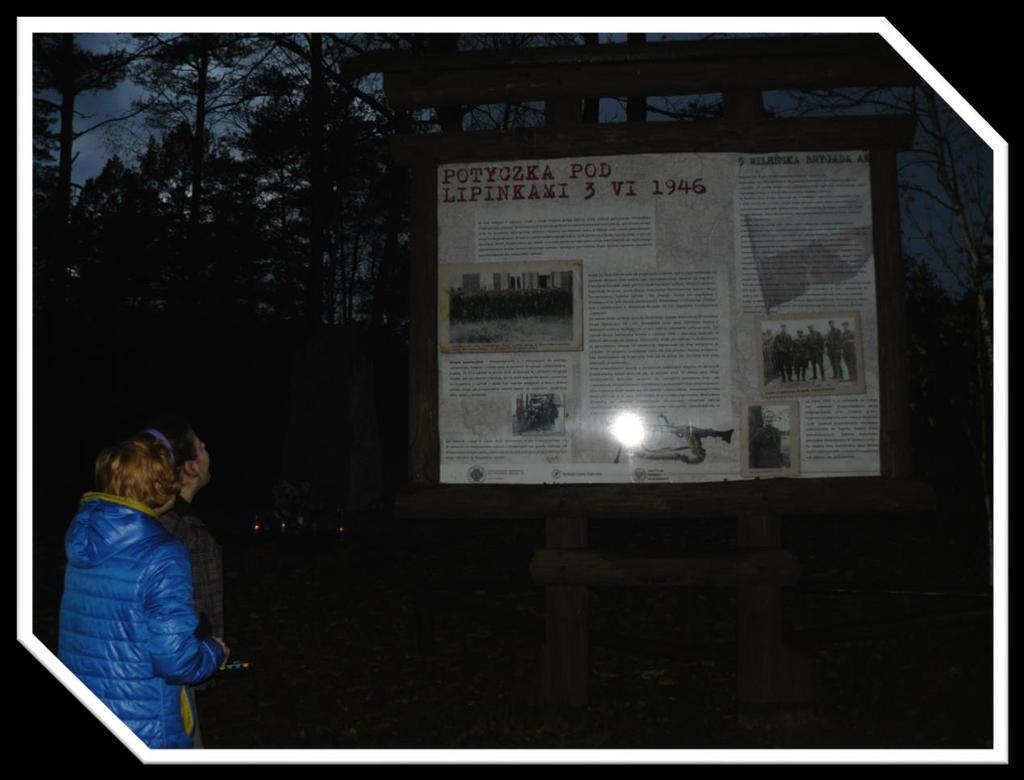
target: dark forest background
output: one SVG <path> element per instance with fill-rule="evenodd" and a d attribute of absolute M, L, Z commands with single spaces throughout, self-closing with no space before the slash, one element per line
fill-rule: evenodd
<path fill-rule="evenodd" d="M 81 491 L 91 488 L 92 459 L 100 447 L 143 426 L 157 412 L 176 409 L 191 420 L 211 451 L 215 479 L 203 498 L 221 524 L 242 524 L 268 504 L 275 481 L 308 482 L 324 500 L 354 509 L 383 505 L 405 478 L 409 287 L 409 171 L 392 163 L 387 142 L 396 134 L 438 132 L 442 118 L 432 112 L 398 112 L 389 106 L 378 74 L 353 76 L 347 63 L 358 54 L 380 50 L 447 51 L 458 49 L 560 45 L 615 45 L 607 36 L 559 34 L 196 34 L 93 35 L 36 33 L 33 40 L 34 100 L 33 258 L 35 535 L 59 539 Z M 936 533 L 958 536 L 972 565 L 987 566 L 992 503 L 992 156 L 987 147 L 928 87 L 770 94 L 765 105 L 776 116 L 877 111 L 913 114 L 920 128 L 913 149 L 900 156 L 915 469 L 939 491 Z M 588 121 L 704 121 L 721 115 L 720 95 L 588 100 Z M 541 124 L 542 105 L 465 106 L 455 120 L 468 132 Z M 75 183 L 71 167 L 84 137 L 105 134 L 111 154 L 99 174 Z M 83 117 L 82 99 L 128 86 L 137 94 L 130 110 L 119 116 Z"/>

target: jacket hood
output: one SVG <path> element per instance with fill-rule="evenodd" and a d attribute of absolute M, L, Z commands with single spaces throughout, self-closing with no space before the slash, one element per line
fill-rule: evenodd
<path fill-rule="evenodd" d="M 69 563 L 82 568 L 90 568 L 100 564 L 127 547 L 150 536 L 166 534 L 152 509 L 138 502 L 125 498 L 98 493 L 86 493 L 83 497 L 78 511 L 72 520 L 65 538 L 65 550 Z"/>

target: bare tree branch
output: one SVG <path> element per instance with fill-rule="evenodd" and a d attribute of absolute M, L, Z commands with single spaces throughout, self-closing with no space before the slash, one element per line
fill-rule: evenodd
<path fill-rule="evenodd" d="M 76 140 L 94 130 L 109 124 L 129 119 L 142 113 L 148 109 L 145 107 L 140 107 L 139 109 L 124 115 L 107 119 L 100 122 L 84 130 L 74 132 L 73 138 Z"/>

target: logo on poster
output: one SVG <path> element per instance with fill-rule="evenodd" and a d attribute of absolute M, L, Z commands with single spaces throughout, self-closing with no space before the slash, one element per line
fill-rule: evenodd
<path fill-rule="evenodd" d="M 481 466 L 473 465 L 467 472 L 468 479 L 472 482 L 477 483 L 484 481 L 486 474 L 485 470 Z"/>

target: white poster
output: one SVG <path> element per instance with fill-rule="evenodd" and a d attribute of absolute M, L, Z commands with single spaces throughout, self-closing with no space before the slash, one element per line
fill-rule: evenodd
<path fill-rule="evenodd" d="M 447 483 L 689 482 L 774 477 L 879 475 L 878 357 L 868 159 L 866 152 L 800 153 L 651 155 L 443 165 L 438 170 L 438 276 L 441 481 Z"/>

